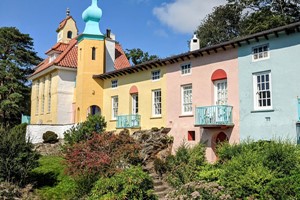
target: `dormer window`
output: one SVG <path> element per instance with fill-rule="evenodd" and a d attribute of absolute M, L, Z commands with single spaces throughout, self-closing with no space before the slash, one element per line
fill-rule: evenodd
<path fill-rule="evenodd" d="M 267 44 L 263 44 L 265 45 L 261 45 L 259 46 L 253 47 L 252 52 L 252 57 L 253 61 L 264 60 L 264 59 L 268 59 L 270 55 L 269 54 L 269 45 Z"/>
<path fill-rule="evenodd" d="M 67 38 L 72 39 L 72 31 L 68 31 L 67 34 Z"/>
<path fill-rule="evenodd" d="M 51 54 L 49 57 L 49 63 L 53 62 L 56 58 L 57 56 L 57 54 L 53 53 L 55 54 Z"/>

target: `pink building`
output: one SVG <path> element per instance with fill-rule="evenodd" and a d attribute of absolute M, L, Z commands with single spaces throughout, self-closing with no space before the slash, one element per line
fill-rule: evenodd
<path fill-rule="evenodd" d="M 207 160 L 211 162 L 215 161 L 217 157 L 215 149 L 217 144 L 226 140 L 231 143 L 235 143 L 239 142 L 239 104 L 237 48 L 231 43 L 224 43 L 222 44 L 200 49 L 193 50 L 193 46 L 191 44 L 191 52 L 177 56 L 178 57 L 177 62 L 167 67 L 167 121 L 168 125 L 171 129 L 170 135 L 174 136 L 174 144 L 173 149 L 177 149 L 178 146 L 184 142 L 191 145 L 201 142 L 205 144 L 207 148 L 206 153 Z"/>

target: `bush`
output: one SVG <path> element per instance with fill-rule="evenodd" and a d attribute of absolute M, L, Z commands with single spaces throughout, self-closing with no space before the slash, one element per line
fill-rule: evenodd
<path fill-rule="evenodd" d="M 73 127 L 65 132 L 64 133 L 64 139 L 67 145 L 72 145 L 81 141 L 85 141 L 91 138 L 92 137 L 94 132 L 97 133 L 101 133 L 105 130 L 107 122 L 106 124 L 104 117 L 97 114 L 95 115 L 89 115 L 86 121 L 77 125 L 78 126 Z"/>
<path fill-rule="evenodd" d="M 78 185 L 89 185 L 86 191 L 79 195 L 84 195 L 88 193 L 94 183 L 99 176 L 104 177 L 109 177 L 113 175 L 117 172 L 132 165 L 138 164 L 141 160 L 139 154 L 140 146 L 136 142 L 130 135 L 125 133 L 121 133 L 118 135 L 111 133 L 106 132 L 100 135 L 95 133 L 92 138 L 86 141 L 70 146 L 66 149 L 66 155 L 65 155 L 67 166 L 67 172 L 74 177 Z"/>
<path fill-rule="evenodd" d="M 120 172 L 109 178 L 100 178 L 96 183 L 91 193 L 89 200 L 103 200 L 107 199 L 122 200 L 137 200 L 148 199 L 146 200 L 157 199 L 153 194 L 153 185 L 152 181 L 150 177 L 147 173 L 143 171 L 141 167 L 132 166 L 131 168 L 125 169 L 121 172 Z"/>
<path fill-rule="evenodd" d="M 58 142 L 58 135 L 55 133 L 51 131 L 48 131 L 44 133 L 43 136 L 43 143 L 48 143 L 53 144 L 57 142 Z"/>
<path fill-rule="evenodd" d="M 15 127 L 9 132 L 4 133 L 0 135 L 0 182 L 3 181 L 11 182 L 18 185 L 24 185 L 28 179 L 30 171 L 38 165 L 38 161 L 39 155 L 36 151 L 33 151 L 33 145 L 25 138 L 26 132 L 26 124 L 22 124 Z"/>

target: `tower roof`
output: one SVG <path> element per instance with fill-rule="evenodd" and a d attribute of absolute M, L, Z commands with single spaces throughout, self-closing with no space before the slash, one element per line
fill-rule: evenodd
<path fill-rule="evenodd" d="M 82 18 L 86 24 L 85 27 L 83 34 L 98 35 L 103 35 L 100 30 L 99 26 L 99 22 L 102 16 L 102 11 L 98 6 L 97 4 L 98 0 L 92 0 L 92 4 L 82 13 Z"/>

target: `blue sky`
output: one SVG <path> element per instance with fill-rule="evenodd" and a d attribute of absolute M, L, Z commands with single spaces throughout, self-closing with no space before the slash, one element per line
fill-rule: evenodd
<path fill-rule="evenodd" d="M 211 12 L 213 7 L 225 3 L 225 0 L 147 0 L 99 0 L 98 5 L 102 10 L 103 14 L 100 23 L 100 29 L 103 34 L 109 27 L 116 36 L 116 40 L 119 41 L 124 49 L 140 48 L 144 51 L 157 55 L 161 58 L 181 53 L 188 51 L 187 41 L 193 36 L 193 32 L 207 14 Z M 59 24 L 66 16 L 66 9 L 70 8 L 71 14 L 77 23 L 80 34 L 84 28 L 84 23 L 81 17 L 82 12 L 91 4 L 91 0 L 0 0 L 0 27 L 7 26 L 12 26 L 16 27 L 23 33 L 28 33 L 34 40 L 34 47 L 40 57 L 45 57 L 44 52 L 56 43 L 56 30 Z"/>

